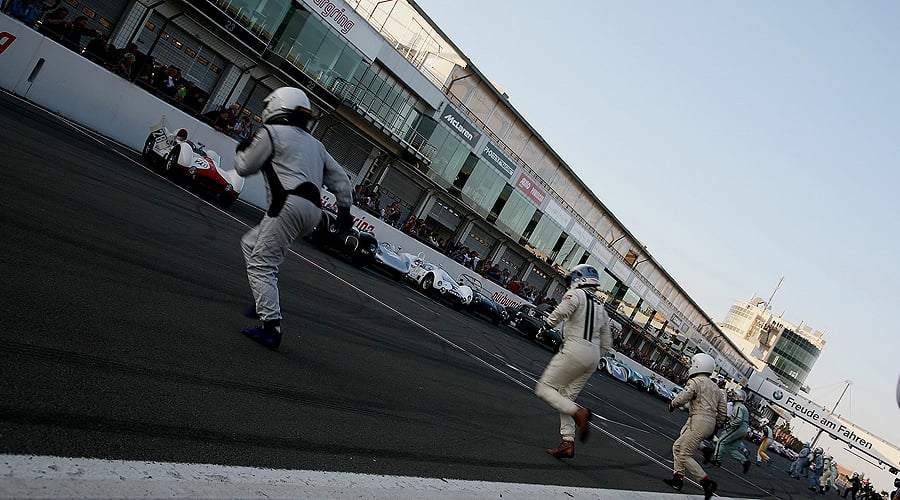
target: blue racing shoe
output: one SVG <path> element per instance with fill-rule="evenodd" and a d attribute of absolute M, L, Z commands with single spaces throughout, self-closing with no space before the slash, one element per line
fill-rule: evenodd
<path fill-rule="evenodd" d="M 246 327 L 241 329 L 242 333 L 253 341 L 271 349 L 277 349 L 280 345 L 282 337 L 282 332 L 278 329 L 265 327 L 260 325 L 257 325 L 252 327 Z"/>

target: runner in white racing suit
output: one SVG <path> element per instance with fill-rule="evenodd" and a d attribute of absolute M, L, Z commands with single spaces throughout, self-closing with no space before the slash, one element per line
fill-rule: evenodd
<path fill-rule="evenodd" d="M 570 289 L 564 295 L 561 302 L 550 314 L 543 328 L 549 330 L 564 322 L 562 330 L 563 342 L 557 354 L 552 358 L 535 387 L 535 394 L 560 413 L 560 432 L 563 442 L 556 448 L 546 451 L 556 458 L 570 458 L 574 456 L 574 439 L 577 433 L 580 441 L 585 441 L 588 435 L 591 412 L 585 408 L 580 408 L 574 402 L 591 374 L 595 372 L 602 355 L 611 350 L 612 342 L 608 316 L 601 301 L 594 295 L 594 288 L 601 283 L 597 269 L 584 263 L 574 267 L 566 277 Z"/>
<path fill-rule="evenodd" d="M 726 417 L 726 407 L 725 394 L 709 376 L 715 371 L 715 360 L 707 353 L 698 353 L 693 356 L 688 373 L 689 378 L 683 390 L 669 404 L 669 412 L 688 403 L 690 414 L 672 448 L 674 459 L 674 473 L 672 479 L 664 479 L 665 483 L 680 491 L 682 487 L 685 473 L 689 474 L 700 483 L 704 490 L 704 499 L 709 500 L 718 487 L 717 483 L 709 478 L 693 456 L 702 441 L 710 437 L 718 426 L 724 424 Z"/>
<path fill-rule="evenodd" d="M 278 348 L 281 340 L 281 314 L 278 286 L 278 268 L 283 261 L 287 250 L 295 239 L 310 234 L 322 218 L 320 187 L 324 185 L 335 195 L 338 208 L 337 224 L 341 233 L 348 234 L 353 222 L 350 214 L 351 186 L 347 173 L 328 153 L 322 143 L 309 134 L 306 128 L 311 119 L 311 107 L 307 96 L 301 89 L 283 86 L 271 93 L 265 100 L 265 107 L 262 113 L 264 124 L 253 137 L 238 144 L 235 160 L 235 171 L 243 177 L 262 171 L 266 186 L 268 209 L 261 222 L 241 237 L 241 246 L 246 264 L 248 279 L 255 303 L 255 314 L 264 323 L 259 326 L 244 328 L 242 332 L 256 342 L 271 348 Z"/>

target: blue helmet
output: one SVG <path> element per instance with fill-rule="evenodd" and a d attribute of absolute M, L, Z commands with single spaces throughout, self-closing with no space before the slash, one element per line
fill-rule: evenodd
<path fill-rule="evenodd" d="M 595 267 L 585 264 L 581 264 L 572 268 L 565 278 L 567 286 L 573 287 L 600 286 L 600 276 L 598 271 Z"/>

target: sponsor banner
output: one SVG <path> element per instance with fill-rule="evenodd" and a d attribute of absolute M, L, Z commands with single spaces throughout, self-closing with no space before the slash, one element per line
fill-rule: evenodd
<path fill-rule="evenodd" d="M 606 245 L 601 243 L 595 245 L 590 249 L 590 253 L 601 263 L 602 263 L 604 267 L 608 267 L 613 259 L 613 254 Z"/>
<path fill-rule="evenodd" d="M 585 249 L 589 249 L 593 241 L 593 237 L 589 231 L 582 226 L 579 222 L 575 222 L 569 231 L 570 236 L 574 237 L 579 244 Z"/>
<path fill-rule="evenodd" d="M 474 148 L 481 137 L 481 131 L 470 122 L 450 104 L 446 104 L 441 113 L 440 121 L 446 125 L 452 130 L 461 138 L 465 140 L 470 146 Z"/>
<path fill-rule="evenodd" d="M 516 164 L 507 156 L 492 142 L 488 140 L 482 151 L 481 157 L 494 167 L 509 180 L 511 178 L 516 168 Z"/>
<path fill-rule="evenodd" d="M 537 206 L 540 207 L 543 203 L 547 193 L 539 186 L 530 177 L 521 172 L 514 186 L 527 197 Z"/>
<path fill-rule="evenodd" d="M 562 207 L 552 199 L 548 199 L 547 205 L 545 209 L 545 214 L 555 221 L 562 228 L 567 228 L 572 220 L 571 216 L 567 213 L 563 207 Z"/>
<path fill-rule="evenodd" d="M 798 417 L 810 424 L 820 429 L 825 433 L 850 445 L 853 449 L 861 451 L 885 463 L 895 466 L 900 464 L 886 457 L 885 452 L 892 456 L 897 453 L 891 453 L 890 446 L 877 437 L 851 423 L 838 418 L 823 406 L 797 394 L 792 393 L 772 382 L 762 374 L 754 373 L 751 377 L 748 387 L 772 405 L 780 407 L 788 413 L 791 418 Z"/>
<path fill-rule="evenodd" d="M 616 259 L 611 269 L 610 270 L 613 275 L 623 283 L 627 283 L 631 277 L 632 271 L 626 264 L 620 260 Z"/>

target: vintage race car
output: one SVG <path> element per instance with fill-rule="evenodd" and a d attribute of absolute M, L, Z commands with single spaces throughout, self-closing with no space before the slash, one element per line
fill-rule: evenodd
<path fill-rule="evenodd" d="M 356 267 L 362 267 L 373 263 L 378 246 L 378 242 L 374 235 L 368 232 L 360 231 L 354 227 L 350 229 L 350 235 L 356 238 L 356 245 L 352 248 L 347 248 L 344 241 L 340 237 L 337 224 L 337 214 L 323 207 L 321 221 L 307 238 L 312 243 L 349 258 L 352 265 Z"/>
<path fill-rule="evenodd" d="M 220 167 L 221 158 L 215 151 L 208 149 L 202 144 L 193 142 L 187 139 L 187 132 L 184 128 L 171 132 L 163 126 L 150 132 L 146 140 L 142 153 L 146 161 L 160 169 L 167 176 L 182 176 L 190 179 L 192 184 L 207 194 L 213 196 L 221 206 L 228 207 L 237 199 L 244 185 L 244 179 L 233 170 L 225 170 Z"/>
<path fill-rule="evenodd" d="M 487 319 L 492 323 L 496 325 L 507 318 L 506 309 L 490 297 L 483 289 L 480 280 L 468 274 L 461 274 L 459 278 L 459 285 L 467 287 L 474 293 L 471 301 L 468 305 L 468 310 Z"/>
<path fill-rule="evenodd" d="M 435 296 L 449 303 L 451 307 L 457 310 L 472 303 L 474 294 L 470 287 L 458 284 L 446 271 L 439 266 L 425 260 L 424 256 L 420 254 L 411 262 L 410 270 L 406 277 L 415 283 L 418 288 L 425 294 Z"/>
<path fill-rule="evenodd" d="M 667 402 L 671 401 L 675 396 L 665 385 L 663 381 L 651 378 L 651 384 L 649 392 L 660 399 Z"/>
<path fill-rule="evenodd" d="M 622 366 L 612 353 L 608 353 L 601 358 L 598 364 L 598 370 L 602 372 L 610 375 L 614 378 L 622 382 L 628 382 L 629 372 L 630 370 Z"/>
<path fill-rule="evenodd" d="M 377 248 L 372 263 L 374 267 L 379 269 L 386 273 L 396 280 L 401 280 L 409 273 L 413 261 L 416 257 L 406 253 L 401 253 L 397 250 L 395 250 L 392 244 L 388 242 L 381 242 Z"/>
<path fill-rule="evenodd" d="M 550 305 L 544 304 L 537 306 L 527 302 L 521 304 L 515 308 L 506 307 L 507 317 L 504 323 L 520 332 L 530 339 L 535 340 L 549 347 L 555 352 L 557 352 L 562 342 L 562 335 L 558 327 L 544 332 L 538 339 L 538 333 L 543 326 L 549 314 Z"/>

